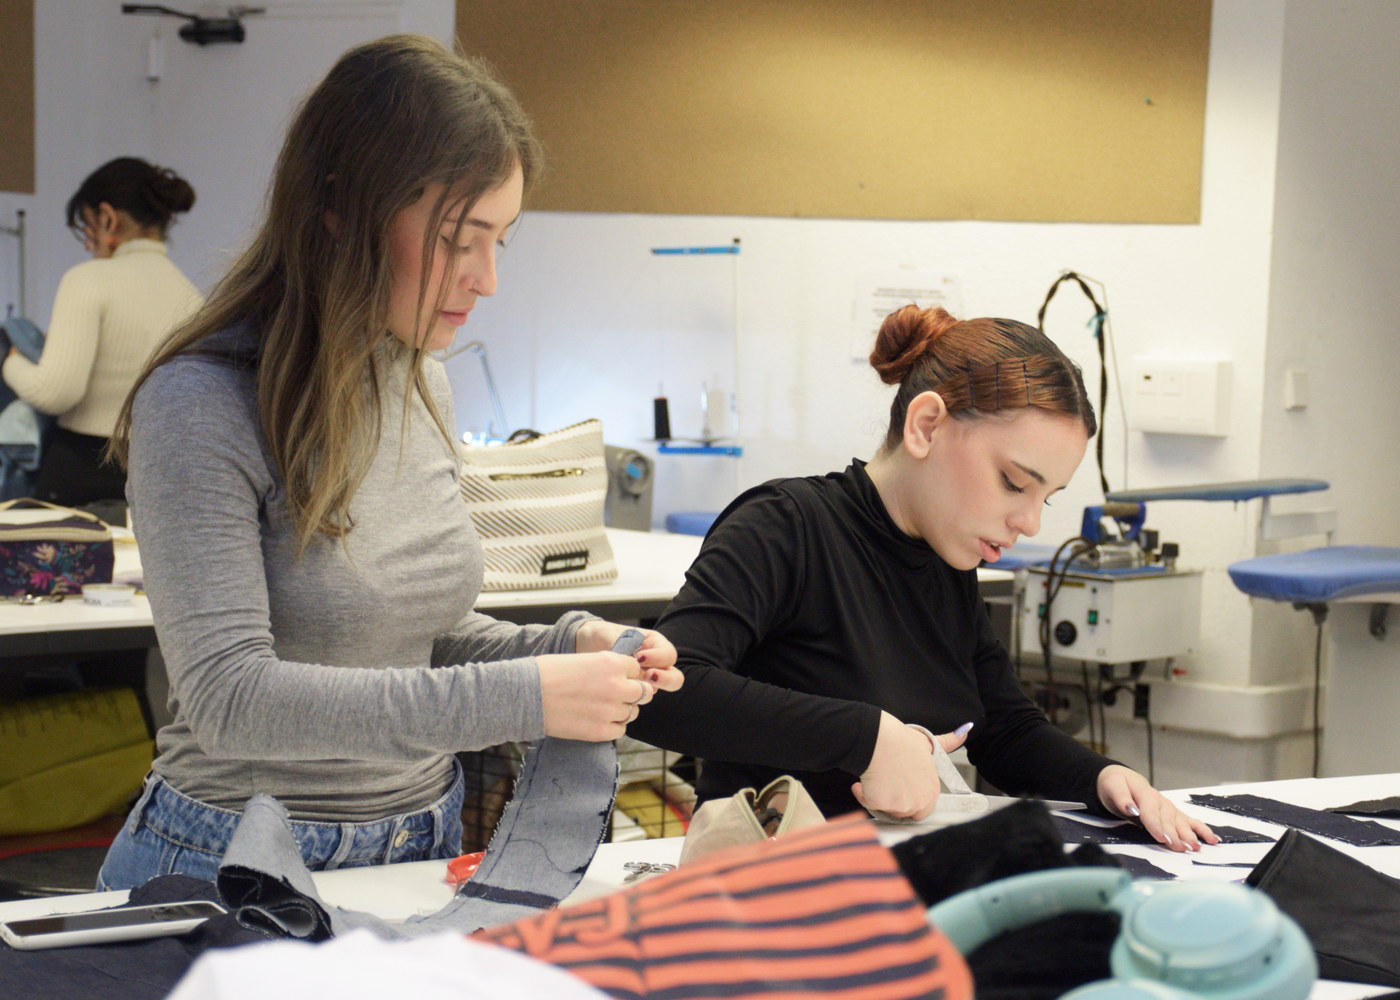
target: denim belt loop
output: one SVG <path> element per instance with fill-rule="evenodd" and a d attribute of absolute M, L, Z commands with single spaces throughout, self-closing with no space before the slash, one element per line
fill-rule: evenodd
<path fill-rule="evenodd" d="M 324 870 L 334 870 L 339 868 L 345 861 L 353 849 L 355 840 L 355 823 L 339 823 L 340 833 L 336 848 L 331 857 L 324 866 Z"/>
<path fill-rule="evenodd" d="M 431 851 L 431 856 L 436 857 L 442 845 L 446 829 L 446 824 L 443 805 L 440 800 L 431 807 L 433 841 Z"/>
<path fill-rule="evenodd" d="M 143 791 L 130 811 L 128 818 L 128 832 L 133 836 L 138 832 L 144 811 L 151 800 L 158 785 L 163 780 L 153 772 L 148 772 L 144 782 Z"/>

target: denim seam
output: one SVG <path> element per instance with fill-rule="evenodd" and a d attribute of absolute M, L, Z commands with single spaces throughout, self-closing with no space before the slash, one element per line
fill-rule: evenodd
<path fill-rule="evenodd" d="M 159 830 L 148 824 L 144 824 L 151 834 L 171 846 L 194 851 L 214 857 L 220 857 L 221 853 L 210 849 L 185 842 Z"/>

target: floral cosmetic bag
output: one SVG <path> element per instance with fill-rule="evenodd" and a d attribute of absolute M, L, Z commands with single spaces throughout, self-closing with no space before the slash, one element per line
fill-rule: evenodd
<path fill-rule="evenodd" d="M 0 597 L 20 597 L 27 595 L 79 594 L 84 584 L 112 581 L 115 547 L 110 529 L 96 517 L 85 512 L 57 506 L 30 499 L 19 499 L 0 504 Z"/>

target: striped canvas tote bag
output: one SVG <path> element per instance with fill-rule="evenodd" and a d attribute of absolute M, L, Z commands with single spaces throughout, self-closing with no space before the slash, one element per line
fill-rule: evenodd
<path fill-rule="evenodd" d="M 526 430 L 516 431 L 503 446 L 463 446 L 464 460 L 459 485 L 481 539 L 484 559 L 483 591 L 521 590 L 608 583 L 617 577 L 616 562 L 603 525 L 607 480 L 601 420 L 593 419 L 547 434 Z"/>

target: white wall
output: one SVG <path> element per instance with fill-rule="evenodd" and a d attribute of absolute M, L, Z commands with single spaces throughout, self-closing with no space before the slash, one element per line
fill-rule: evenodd
<path fill-rule="evenodd" d="M 1217 0 L 1214 10 L 1206 119 L 1202 220 L 1199 226 L 890 222 L 530 213 L 501 261 L 501 291 L 473 314 L 469 333 L 486 341 L 511 424 L 551 429 L 591 416 L 601 416 L 610 442 L 639 448 L 651 431 L 651 400 L 661 379 L 672 397 L 674 434 L 698 426 L 698 383 L 732 369 L 728 258 L 653 259 L 651 247 L 726 243 L 739 236 L 743 459 L 667 457 L 660 467 L 656 518 L 673 509 L 717 509 L 739 489 L 779 476 L 819 474 L 873 454 L 885 425 L 890 393 L 867 366 L 849 359 L 855 269 L 870 263 L 922 262 L 962 272 L 966 315 L 1004 315 L 1032 322 L 1046 289 L 1062 269 L 1071 267 L 1106 283 L 1121 360 L 1149 351 L 1228 355 L 1236 371 L 1231 435 L 1224 439 L 1129 436 L 1130 482 L 1135 486 L 1221 481 L 1257 476 L 1283 10 L 1281 0 Z M 1223 572 L 1228 563 L 1253 555 L 1254 505 L 1163 504 L 1152 508 L 1151 521 L 1182 548 L 1184 562 L 1207 569 L 1203 652 L 1185 664 L 1191 678 L 1240 685 L 1249 681 L 1250 609 Z M 1076 292 L 1060 291 L 1046 325 L 1096 384 L 1099 364 L 1085 324 L 1091 310 Z M 1083 506 L 1101 500 L 1091 458 L 1045 516 L 1040 541 L 1057 542 L 1076 532 Z M 451 361 L 461 428 L 484 427 L 489 414 L 474 357 Z M 1107 417 L 1109 483 L 1123 486 L 1123 422 L 1114 402 Z M 678 400 L 690 406 L 689 423 L 676 411 Z"/>
<path fill-rule="evenodd" d="M 1395 442 L 1400 431 L 1400 397 L 1396 391 L 1400 349 L 1396 328 L 1400 305 L 1400 112 L 1392 101 L 1400 58 L 1400 9 L 1385 0 L 1289 0 L 1286 16 L 1261 447 L 1262 476 L 1313 476 L 1333 483 L 1330 492 L 1291 498 L 1278 509 L 1337 508 L 1339 544 L 1400 545 L 1400 510 L 1394 504 Z M 1255 601 L 1253 674 L 1260 679 L 1311 671 L 1315 629 L 1309 616 L 1273 602 Z M 1292 367 L 1308 373 L 1311 401 L 1305 410 L 1285 410 L 1284 375 Z"/>
<path fill-rule="evenodd" d="M 122 15 L 115 0 L 35 0 L 36 192 L 32 195 L 0 194 L 0 224 L 12 225 L 17 208 L 28 214 L 28 313 L 42 326 L 46 325 L 58 282 L 65 270 L 85 258 L 81 247 L 63 226 L 65 204 L 87 174 L 113 156 L 138 155 L 180 172 L 197 189 L 196 207 L 171 230 L 172 258 L 204 289 L 218 277 L 227 254 L 242 244 L 261 204 L 277 140 L 296 102 L 346 47 L 392 31 L 417 31 L 451 42 L 455 12 L 453 0 L 308 0 L 266 3 L 267 15 L 245 18 L 246 43 L 198 48 L 177 38 L 175 19 Z M 15 241 L 0 236 L 0 307 L 18 300 Z M 158 84 L 146 80 L 148 41 L 158 33 L 163 37 L 166 72 Z"/>
<path fill-rule="evenodd" d="M 1339 508 L 1339 543 L 1400 546 L 1400 510 L 1394 502 L 1397 463 L 1394 445 L 1400 425 L 1400 171 L 1400 110 L 1392 99 L 1400 72 L 1400 7 L 1385 0 L 1289 0 L 1285 28 L 1283 103 L 1280 128 L 1261 458 L 1264 475 L 1313 475 L 1333 482 L 1332 491 L 1317 498 Z M 1312 403 L 1304 410 L 1285 411 L 1283 380 L 1287 368 L 1301 368 L 1309 374 Z"/>

